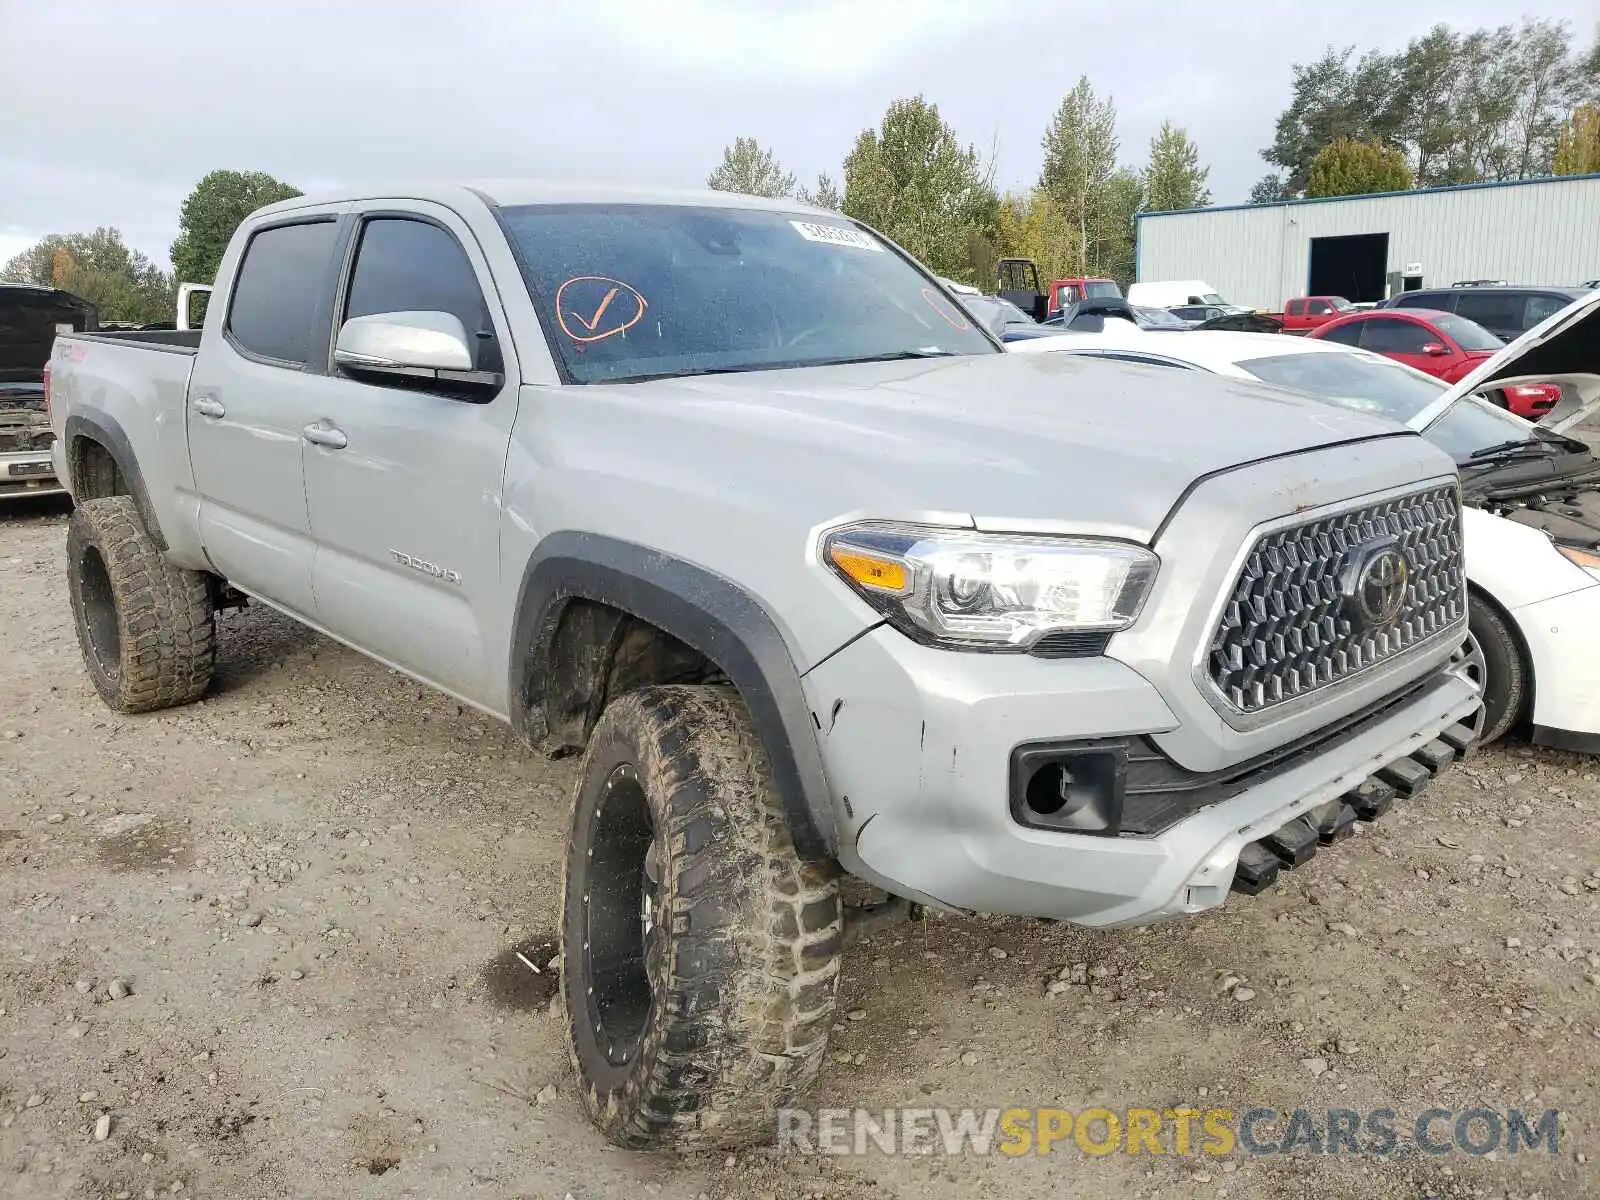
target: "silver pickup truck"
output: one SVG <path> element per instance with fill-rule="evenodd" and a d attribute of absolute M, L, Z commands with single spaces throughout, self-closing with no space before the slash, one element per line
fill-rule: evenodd
<path fill-rule="evenodd" d="M 143 711 L 199 698 L 212 669 L 216 609 L 250 596 L 510 724 L 538 749 L 584 752 L 566 855 L 561 961 L 573 1059 L 592 1119 L 619 1145 L 760 1139 L 819 1067 L 833 1017 L 848 874 L 904 904 L 1032 915 L 1105 926 L 1200 912 L 1260 887 L 1425 783 L 1472 745 L 1480 698 L 1455 659 L 1467 626 L 1457 479 L 1450 459 L 1404 428 L 1248 383 L 1054 356 L 1008 356 L 915 261 L 872 231 L 831 212 L 731 195 L 591 190 L 507 181 L 296 199 L 253 214 L 224 257 L 204 331 L 141 337 L 62 336 L 52 358 L 56 464 L 79 502 L 68 536 L 70 597 L 90 678 L 114 709 Z"/>

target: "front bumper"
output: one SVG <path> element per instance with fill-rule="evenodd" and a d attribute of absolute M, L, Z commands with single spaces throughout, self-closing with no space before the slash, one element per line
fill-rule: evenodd
<path fill-rule="evenodd" d="M 1259 844 L 1312 811 L 1345 796 L 1391 765 L 1429 746 L 1432 771 L 1441 767 L 1437 738 L 1475 715 L 1481 701 L 1472 683 L 1445 667 L 1412 684 L 1405 699 L 1327 749 L 1301 758 L 1227 799 L 1194 812 L 1156 835 L 1107 837 L 1026 828 L 1013 818 L 1007 797 L 1011 750 L 1023 742 L 1161 735 L 1180 724 L 1155 687 L 1132 668 L 1111 658 L 1050 661 L 1015 655 L 960 654 L 916 645 L 889 629 L 879 629 L 826 660 L 804 678 L 840 817 L 838 857 L 845 869 L 897 895 L 944 907 L 1054 918 L 1099 926 L 1136 924 L 1218 906 L 1232 885 L 1243 852 L 1251 891 L 1260 880 Z"/>
<path fill-rule="evenodd" d="M 51 449 L 43 449 L 0 453 L 0 500 L 21 496 L 55 494 L 66 490 L 58 477 Z"/>
<path fill-rule="evenodd" d="M 1529 652 L 1533 670 L 1533 711 L 1534 741 L 1540 745 L 1600 754 L 1600 583 L 1511 610 L 1511 615 Z"/>

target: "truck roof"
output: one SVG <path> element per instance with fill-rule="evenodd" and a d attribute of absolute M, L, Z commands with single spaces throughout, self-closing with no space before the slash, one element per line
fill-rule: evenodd
<path fill-rule="evenodd" d="M 456 181 L 409 181 L 347 188 L 284 200 L 260 210 L 265 213 L 286 212 L 316 204 L 357 202 L 372 199 L 414 199 L 455 205 L 474 197 L 498 206 L 587 203 L 600 204 L 642 204 L 736 208 L 803 213 L 839 219 L 840 213 L 787 198 L 767 198 L 707 189 L 679 189 L 651 186 L 558 181 L 529 178 L 505 178 Z"/>

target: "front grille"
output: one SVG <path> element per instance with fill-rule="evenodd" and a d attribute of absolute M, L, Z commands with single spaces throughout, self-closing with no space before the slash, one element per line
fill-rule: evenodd
<path fill-rule="evenodd" d="M 1459 500 L 1453 486 L 1440 486 L 1310 521 L 1260 536 L 1244 562 L 1214 634 L 1207 658 L 1207 672 L 1223 702 L 1242 714 L 1256 714 L 1328 686 L 1393 657 L 1465 620 L 1467 599 L 1462 567 Z M 1403 599 L 1392 619 L 1377 620 L 1355 603 L 1353 581 L 1363 555 L 1387 543 L 1405 559 Z"/>
<path fill-rule="evenodd" d="M 55 441 L 55 434 L 49 429 L 24 428 L 10 427 L 0 429 L 0 453 L 31 452 L 49 450 Z"/>

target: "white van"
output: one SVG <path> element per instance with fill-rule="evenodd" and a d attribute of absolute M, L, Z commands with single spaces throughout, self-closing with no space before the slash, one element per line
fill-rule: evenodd
<path fill-rule="evenodd" d="M 1182 305 L 1203 304 L 1236 307 L 1223 300 L 1209 284 L 1202 280 L 1179 280 L 1175 281 L 1141 282 L 1132 284 L 1128 291 L 1128 302 L 1136 306 L 1166 309 Z"/>

